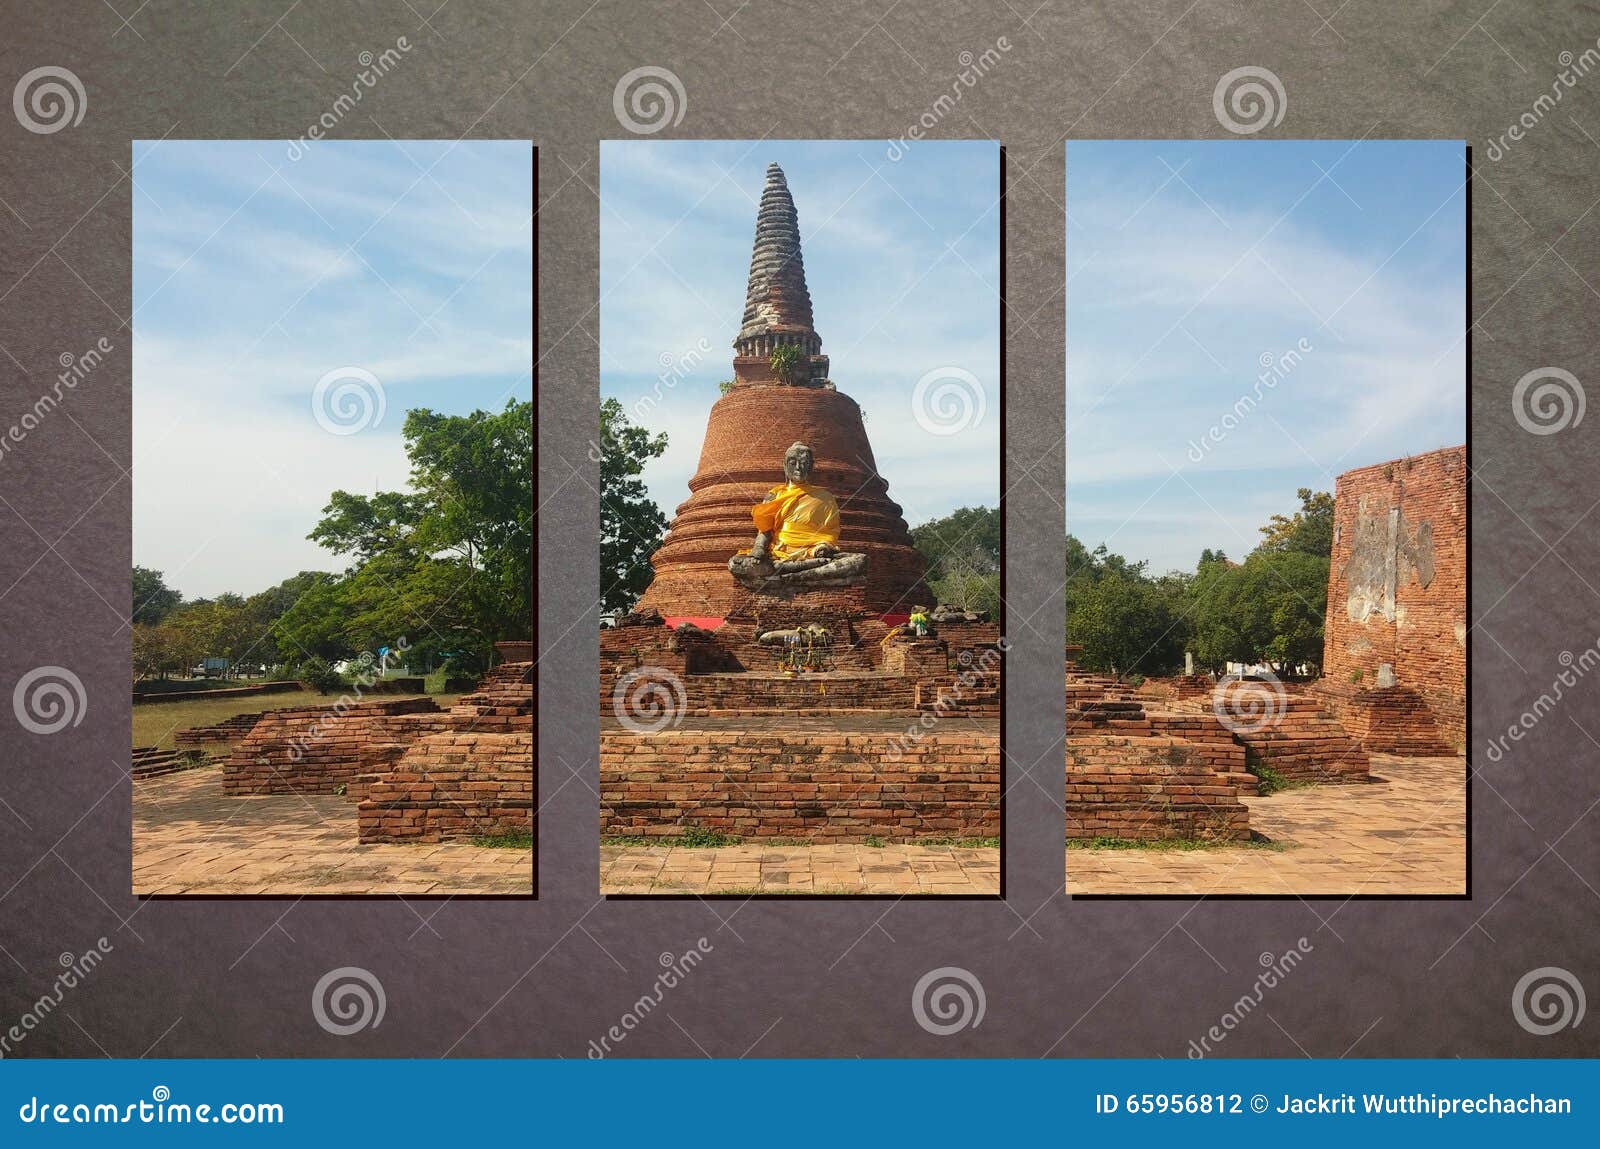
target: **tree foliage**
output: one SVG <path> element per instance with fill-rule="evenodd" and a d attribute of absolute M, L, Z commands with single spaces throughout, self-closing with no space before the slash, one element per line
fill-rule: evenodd
<path fill-rule="evenodd" d="M 1192 652 L 1198 666 L 1221 674 L 1229 664 L 1270 664 L 1281 675 L 1320 671 L 1332 537 L 1333 497 L 1325 492 L 1297 491 L 1301 507 L 1291 515 L 1276 515 L 1260 530 L 1264 541 L 1239 564 L 1229 560 L 1222 549 L 1205 548 L 1193 574 L 1177 572 L 1151 577 L 1144 562 L 1131 562 L 1100 545 L 1091 551 L 1069 534 L 1066 588 L 1067 640 L 1082 645 L 1081 663 L 1089 669 L 1122 674 L 1170 674 L 1182 668 L 1184 651 Z"/>
<path fill-rule="evenodd" d="M 501 412 L 445 415 L 423 408 L 409 411 L 402 431 L 410 467 L 410 490 L 366 496 L 335 490 L 308 537 L 350 563 L 342 573 L 305 571 L 246 599 L 234 593 L 175 605 L 158 617 L 134 615 L 134 673 L 141 677 L 186 671 L 208 657 L 227 658 L 233 667 L 295 667 L 311 661 L 334 662 L 408 641 L 412 657 L 431 663 L 449 659 L 468 671 L 487 666 L 495 640 L 532 637 L 532 404 L 512 401 Z M 160 573 L 134 568 L 135 602 L 164 603 Z"/>
<path fill-rule="evenodd" d="M 668 523 L 660 508 L 650 499 L 641 477 L 646 463 L 664 453 L 668 441 L 665 433 L 652 434 L 630 422 L 620 401 L 607 397 L 600 406 L 600 570 L 603 612 L 628 611 L 648 586 L 652 576 L 649 558 L 661 544 Z"/>
<path fill-rule="evenodd" d="M 962 507 L 945 516 L 925 522 L 911 530 L 913 542 L 927 562 L 926 579 L 938 603 L 968 610 L 998 612 L 1000 599 L 1001 517 L 998 509 L 986 507 Z"/>

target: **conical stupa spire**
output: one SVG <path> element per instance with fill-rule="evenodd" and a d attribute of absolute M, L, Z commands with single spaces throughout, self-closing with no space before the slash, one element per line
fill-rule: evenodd
<path fill-rule="evenodd" d="M 775 162 L 767 166 L 765 185 L 759 206 L 745 307 L 735 347 L 739 356 L 765 356 L 782 343 L 798 343 L 807 355 L 820 355 L 820 339 L 814 330 L 811 302 L 806 284 L 796 211 L 783 171 Z"/>

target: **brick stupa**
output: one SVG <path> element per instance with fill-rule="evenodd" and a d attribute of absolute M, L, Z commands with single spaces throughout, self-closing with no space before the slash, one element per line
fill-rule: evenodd
<path fill-rule="evenodd" d="M 665 541 L 652 557 L 655 576 L 636 609 L 658 611 L 672 624 L 685 620 L 716 628 L 725 620 L 804 616 L 812 613 L 901 622 L 916 603 L 931 605 L 922 558 L 914 547 L 900 507 L 888 497 L 887 483 L 878 473 L 858 404 L 831 384 L 807 289 L 796 212 L 783 171 L 770 163 L 759 208 L 743 319 L 735 344 L 733 385 L 712 409 L 689 499 L 679 506 Z M 755 531 L 750 512 L 782 478 L 785 450 L 798 440 L 811 446 L 817 464 L 812 480 L 838 497 L 841 510 L 840 549 L 869 556 L 865 580 L 859 585 L 771 595 L 744 589 L 729 574 L 728 559 L 750 545 Z M 772 353 L 785 344 L 801 348 L 800 367 L 786 380 L 777 377 L 771 363 Z"/>

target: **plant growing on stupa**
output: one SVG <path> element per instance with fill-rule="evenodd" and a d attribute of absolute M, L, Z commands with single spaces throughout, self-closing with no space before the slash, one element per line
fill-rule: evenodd
<path fill-rule="evenodd" d="M 771 353 L 769 364 L 775 377 L 781 382 L 788 384 L 797 382 L 800 369 L 805 357 L 801 348 L 794 344 L 782 344 Z"/>

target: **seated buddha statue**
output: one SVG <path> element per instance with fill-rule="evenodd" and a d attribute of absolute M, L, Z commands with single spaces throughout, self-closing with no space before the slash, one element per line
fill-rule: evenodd
<path fill-rule="evenodd" d="M 803 589 L 860 583 L 866 568 L 867 555 L 839 551 L 840 519 L 837 499 L 830 492 L 809 482 L 815 464 L 812 448 L 798 441 L 787 450 L 784 460 L 785 482 L 770 489 L 766 500 L 751 509 L 757 533 L 751 547 L 729 559 L 730 574 L 742 585 L 755 590 Z"/>

